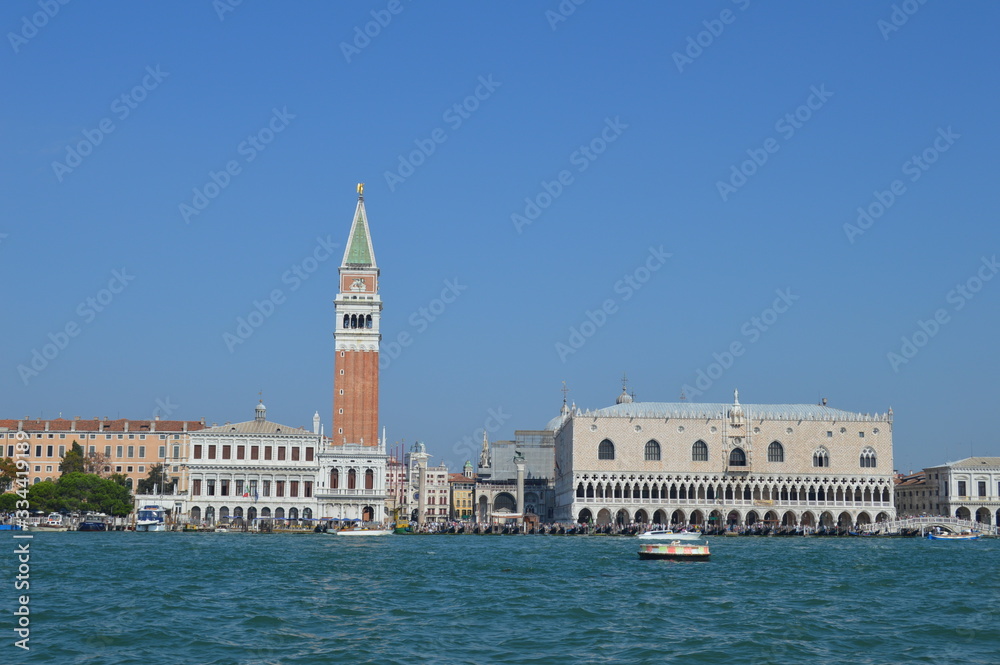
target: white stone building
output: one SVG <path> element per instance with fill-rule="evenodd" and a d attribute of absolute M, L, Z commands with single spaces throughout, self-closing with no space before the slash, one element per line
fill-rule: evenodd
<path fill-rule="evenodd" d="M 921 514 L 944 515 L 1000 526 L 1000 457 L 970 457 L 958 461 L 924 469 L 922 480 L 898 486 L 897 507 L 901 515 L 917 515 Z"/>
<path fill-rule="evenodd" d="M 262 403 L 256 406 L 254 420 L 211 427 L 191 433 L 186 465 L 188 476 L 188 492 L 182 509 L 189 522 L 212 524 L 227 518 L 290 520 L 310 520 L 318 517 L 315 491 L 319 465 L 317 453 L 322 443 L 318 428 L 318 416 L 314 418 L 314 432 L 266 420 L 266 409 Z"/>
<path fill-rule="evenodd" d="M 894 518 L 893 493 L 892 412 L 870 415 L 810 404 L 740 404 L 736 395 L 732 404 L 636 402 L 623 390 L 614 406 L 593 410 L 567 409 L 548 425 L 555 433 L 556 471 L 556 519 L 562 521 L 676 523 L 807 526 L 846 526 Z"/>

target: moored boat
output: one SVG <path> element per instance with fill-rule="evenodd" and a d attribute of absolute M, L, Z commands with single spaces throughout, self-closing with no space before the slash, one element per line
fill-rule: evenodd
<path fill-rule="evenodd" d="M 138 511 L 135 526 L 135 531 L 140 532 L 158 532 L 166 530 L 165 517 L 165 511 L 161 506 L 149 504 L 144 506 Z"/>
<path fill-rule="evenodd" d="M 64 523 L 62 514 L 57 513 L 50 513 L 45 522 L 41 522 L 37 524 L 28 527 L 28 531 L 40 531 L 63 532 L 70 530 L 70 526 Z"/>

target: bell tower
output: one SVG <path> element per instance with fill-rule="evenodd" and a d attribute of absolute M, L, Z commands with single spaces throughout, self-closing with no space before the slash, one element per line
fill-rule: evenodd
<path fill-rule="evenodd" d="M 357 205 L 342 263 L 339 269 L 339 291 L 335 300 L 335 361 L 332 444 L 337 445 L 351 443 L 374 447 L 378 445 L 378 429 L 380 314 L 382 307 L 378 282 L 380 271 L 377 266 L 371 240 L 363 196 L 363 184 L 359 184 Z"/>

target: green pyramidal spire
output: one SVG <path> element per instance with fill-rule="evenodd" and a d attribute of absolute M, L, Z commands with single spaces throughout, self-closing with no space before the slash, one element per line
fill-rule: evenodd
<path fill-rule="evenodd" d="M 359 190 L 359 198 L 342 265 L 353 267 L 365 267 L 372 268 L 376 267 L 375 258 L 370 236 L 363 196 Z"/>

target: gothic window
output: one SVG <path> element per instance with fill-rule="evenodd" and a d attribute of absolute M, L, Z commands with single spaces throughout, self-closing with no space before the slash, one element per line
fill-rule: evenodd
<path fill-rule="evenodd" d="M 366 315 L 365 320 L 365 327 L 369 329 L 373 328 L 372 327 L 372 319 L 371 315 Z"/>
<path fill-rule="evenodd" d="M 615 460 L 615 455 L 614 444 L 609 440 L 605 439 L 599 444 L 598 453 L 598 460 Z"/>
<path fill-rule="evenodd" d="M 660 444 L 654 440 L 649 440 L 645 446 L 645 461 L 659 461 L 661 458 Z"/>
<path fill-rule="evenodd" d="M 782 444 L 776 441 L 775 441 L 768 445 L 768 462 L 784 463 L 784 452 Z"/>
<path fill-rule="evenodd" d="M 867 447 L 861 452 L 860 459 L 860 466 L 863 468 L 875 468 L 877 460 L 876 454 L 873 448 Z"/>
<path fill-rule="evenodd" d="M 820 448 L 814 452 L 813 459 L 813 467 L 829 467 L 829 455 L 825 448 Z"/>
<path fill-rule="evenodd" d="M 585 489 L 583 484 L 582 482 L 578 484 L 578 486 L 576 494 L 577 498 L 585 498 Z"/>
<path fill-rule="evenodd" d="M 348 328 L 350 323 L 350 316 L 346 314 L 345 313 L 343 320 L 343 328 Z"/>
<path fill-rule="evenodd" d="M 745 452 L 741 448 L 734 448 L 731 452 L 729 458 L 729 466 L 746 466 L 747 462 Z"/>
<path fill-rule="evenodd" d="M 708 449 L 707 444 L 703 441 L 699 440 L 694 443 L 692 447 L 692 461 L 708 461 Z"/>

